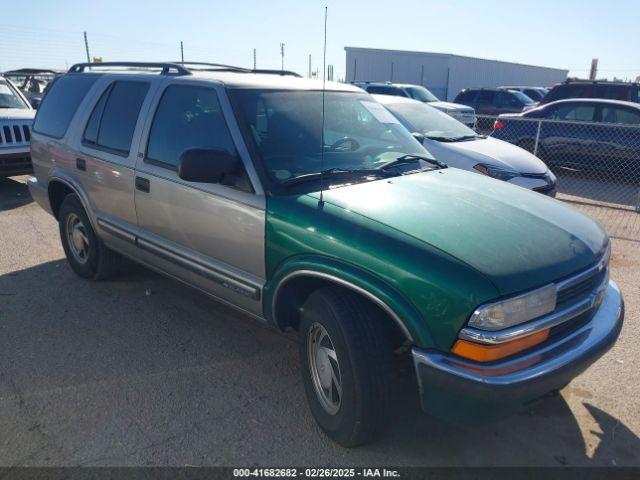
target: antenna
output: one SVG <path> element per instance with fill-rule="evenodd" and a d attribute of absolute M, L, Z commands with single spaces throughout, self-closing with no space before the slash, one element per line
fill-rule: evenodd
<path fill-rule="evenodd" d="M 325 5 L 324 32 L 323 63 L 322 97 L 322 114 L 321 149 L 321 159 L 320 191 L 320 195 L 319 206 L 324 206 L 323 197 L 324 183 L 323 179 L 324 163 L 324 144 L 325 122 L 325 100 L 326 68 L 326 49 L 327 27 L 327 8 Z"/>

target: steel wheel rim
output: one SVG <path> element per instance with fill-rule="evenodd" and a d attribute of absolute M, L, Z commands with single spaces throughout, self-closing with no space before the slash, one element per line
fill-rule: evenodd
<path fill-rule="evenodd" d="M 309 330 L 307 337 L 307 349 L 310 372 L 317 398 L 325 411 L 331 415 L 335 415 L 339 411 L 342 398 L 342 382 L 339 363 L 336 351 L 333 343 L 326 329 L 320 323 L 314 323 Z"/>
<path fill-rule="evenodd" d="M 67 218 L 66 225 L 67 243 L 74 258 L 79 263 L 84 264 L 88 261 L 89 251 L 89 239 L 86 227 L 84 225 L 80 217 L 74 213 L 70 213 Z"/>

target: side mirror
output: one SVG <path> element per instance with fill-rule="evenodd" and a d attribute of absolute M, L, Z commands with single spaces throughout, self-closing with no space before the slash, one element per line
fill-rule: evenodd
<path fill-rule="evenodd" d="M 239 158 L 222 150 L 212 149 L 192 148 L 184 151 L 180 156 L 177 166 L 177 173 L 180 178 L 186 181 L 205 183 L 230 183 L 225 181 L 225 177 L 235 177 L 240 170 L 241 162 Z"/>
<path fill-rule="evenodd" d="M 412 135 L 421 145 L 424 144 L 425 136 L 421 133 L 417 132 L 413 132 Z"/>

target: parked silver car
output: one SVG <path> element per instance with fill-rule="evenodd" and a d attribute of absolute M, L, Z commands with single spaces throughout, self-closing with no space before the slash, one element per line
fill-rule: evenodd
<path fill-rule="evenodd" d="M 402 97 L 382 95 L 374 95 L 375 99 L 386 107 L 409 130 L 421 135 L 420 139 L 425 147 L 434 157 L 450 166 L 489 176 L 552 196 L 556 195 L 556 177 L 540 159 L 522 148 L 507 142 L 481 135 L 452 118 L 426 104 Z"/>
<path fill-rule="evenodd" d="M 466 105 L 439 100 L 434 94 L 424 87 L 419 85 L 386 82 L 382 83 L 370 82 L 355 82 L 353 83 L 371 94 L 395 96 L 413 99 L 420 102 L 425 103 L 438 110 L 443 112 L 471 128 L 474 128 L 477 120 L 474 109 Z"/>

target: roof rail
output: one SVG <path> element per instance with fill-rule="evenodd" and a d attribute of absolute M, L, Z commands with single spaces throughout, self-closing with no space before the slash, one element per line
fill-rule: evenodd
<path fill-rule="evenodd" d="M 223 71 L 233 71 L 249 73 L 251 69 L 224 64 L 213 63 L 203 62 L 178 61 L 170 63 L 182 66 L 188 69 L 188 66 L 205 67 L 215 67 L 211 69 L 203 68 L 196 68 L 192 70 L 202 70 L 206 71 L 210 70 Z"/>
<path fill-rule="evenodd" d="M 249 71 L 251 71 L 251 73 L 262 74 L 269 74 L 285 76 L 292 76 L 300 78 L 302 78 L 303 77 L 299 74 L 295 72 L 287 70 L 269 69 L 254 69 Z"/>
<path fill-rule="evenodd" d="M 172 62 L 186 67 L 187 68 L 192 65 L 198 67 L 214 67 L 213 69 L 201 68 L 198 70 L 211 71 L 209 70 L 222 71 L 226 71 L 246 73 L 267 74 L 272 74 L 276 75 L 302 77 L 301 75 L 293 71 L 277 69 L 253 69 L 223 64 L 203 62 L 184 62 L 180 61 L 178 62 Z"/>
<path fill-rule="evenodd" d="M 86 68 L 105 68 L 114 67 L 141 68 L 160 68 L 162 76 L 172 73 L 169 71 L 173 70 L 179 75 L 191 75 L 191 72 L 186 68 L 176 63 L 154 62 L 96 62 L 94 63 L 79 63 L 72 66 L 68 71 L 68 73 L 77 73 L 84 72 Z"/>

